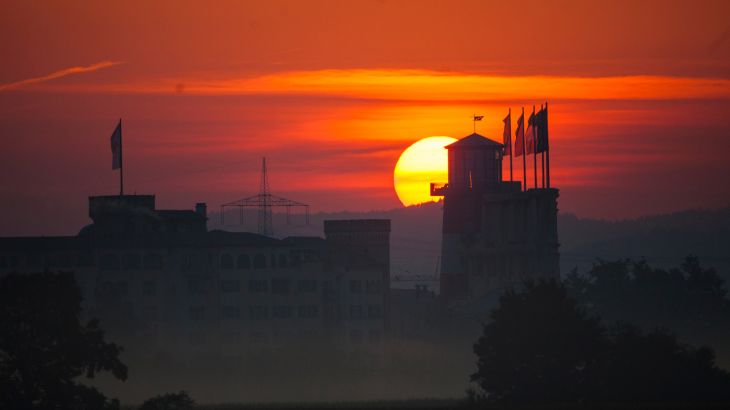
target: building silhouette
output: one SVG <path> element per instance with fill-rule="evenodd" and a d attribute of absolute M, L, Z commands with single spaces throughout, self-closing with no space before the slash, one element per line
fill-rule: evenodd
<path fill-rule="evenodd" d="M 431 196 L 443 196 L 443 227 L 440 287 L 440 296 L 445 303 L 476 299 L 495 294 L 508 287 L 518 284 L 526 279 L 559 278 L 559 259 L 557 229 L 557 201 L 559 190 L 552 188 L 522 189 L 520 182 L 504 181 L 502 173 L 503 145 L 475 133 L 445 147 L 448 151 L 448 184 L 431 184 Z"/>
<path fill-rule="evenodd" d="M 389 308 L 389 220 L 346 220 L 325 222 L 326 237 L 293 237 L 278 239 L 248 232 L 207 231 L 207 206 L 199 202 L 193 210 L 158 210 L 153 195 L 115 195 L 89 197 L 89 215 L 93 222 L 74 236 L 0 238 L 0 272 L 73 271 L 81 289 L 85 316 L 99 317 L 115 338 L 133 347 L 168 351 L 219 350 L 329 340 L 351 346 L 376 343 L 386 334 Z"/>

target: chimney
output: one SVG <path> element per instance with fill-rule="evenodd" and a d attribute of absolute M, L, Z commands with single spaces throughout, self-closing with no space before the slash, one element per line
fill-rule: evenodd
<path fill-rule="evenodd" d="M 195 212 L 202 217 L 207 219 L 207 207 L 206 203 L 196 203 L 195 208 Z"/>

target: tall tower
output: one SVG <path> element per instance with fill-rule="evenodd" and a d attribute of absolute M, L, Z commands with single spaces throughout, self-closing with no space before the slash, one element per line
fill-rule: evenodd
<path fill-rule="evenodd" d="M 548 188 L 534 189 L 522 192 L 520 182 L 502 181 L 502 159 L 503 145 L 475 133 L 445 147 L 448 151 L 448 184 L 442 187 L 432 186 L 432 196 L 444 196 L 441 271 L 440 283 L 442 299 L 448 302 L 479 297 L 530 277 L 558 276 L 557 253 L 557 190 Z"/>

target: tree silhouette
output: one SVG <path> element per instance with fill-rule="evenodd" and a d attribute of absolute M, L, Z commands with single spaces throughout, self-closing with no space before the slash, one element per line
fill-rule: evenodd
<path fill-rule="evenodd" d="M 587 314 L 568 294 L 565 286 L 554 281 L 527 282 L 521 291 L 510 290 L 504 293 L 497 308 L 491 314 L 492 321 L 483 327 L 483 334 L 474 346 L 474 351 L 477 356 L 477 371 L 471 378 L 482 390 L 487 400 L 495 402 L 538 401 L 613 401 L 617 400 L 660 401 L 707 401 L 730 400 L 730 375 L 715 365 L 713 352 L 708 348 L 696 348 L 679 343 L 674 335 L 662 330 L 655 330 L 647 334 L 632 326 L 617 324 L 606 331 L 598 317 Z M 619 289 L 624 280 L 619 270 L 609 277 L 612 289 Z"/>
<path fill-rule="evenodd" d="M 624 322 L 633 324 L 647 330 L 659 327 L 670 329 L 686 339 L 701 343 L 707 343 L 730 338 L 730 301 L 724 288 L 724 281 L 713 269 L 703 268 L 697 258 L 691 256 L 686 258 L 681 267 L 667 270 L 653 268 L 644 261 L 633 262 L 629 260 L 607 261 L 598 260 L 588 273 L 581 275 L 574 271 L 569 275 L 565 282 L 570 294 L 578 300 L 580 305 L 603 318 L 607 323 Z"/>
<path fill-rule="evenodd" d="M 599 321 L 586 315 L 567 294 L 565 287 L 554 281 L 526 282 L 524 291 L 519 292 L 510 290 L 501 295 L 499 307 L 492 312 L 490 323 L 484 325 L 483 334 L 474 346 L 474 351 L 478 358 L 477 372 L 470 377 L 479 385 L 490 400 L 504 401 L 521 400 L 551 400 L 578 399 L 587 389 L 586 370 L 598 356 L 604 340 Z"/>
<path fill-rule="evenodd" d="M 139 410 L 189 410 L 195 408 L 195 401 L 184 391 L 177 393 L 170 393 L 154 397 L 147 400 L 140 406 Z"/>
<path fill-rule="evenodd" d="M 77 383 L 78 377 L 85 376 L 92 379 L 97 372 L 107 371 L 121 381 L 127 378 L 127 368 L 118 358 L 121 348 L 104 340 L 104 333 L 97 320 L 91 320 L 84 324 L 80 323 L 81 303 L 81 293 L 71 273 L 47 273 L 11 274 L 0 278 L 0 370 L 0 408 L 16 409 L 53 408 L 98 409 L 119 407 L 116 400 L 107 400 L 103 394 L 94 388 Z"/>

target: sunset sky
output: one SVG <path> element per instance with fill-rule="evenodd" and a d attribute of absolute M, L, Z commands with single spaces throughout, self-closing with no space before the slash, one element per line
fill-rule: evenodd
<path fill-rule="evenodd" d="M 267 156 L 274 193 L 312 205 L 312 211 L 382 210 L 401 206 L 393 188 L 393 170 L 400 153 L 414 141 L 430 136 L 464 137 L 472 132 L 472 113 L 485 115 L 476 131 L 498 141 L 506 113 L 550 101 L 552 185 L 561 189 L 559 209 L 583 217 L 622 218 L 694 208 L 711 208 L 730 205 L 730 1 L 607 1 L 603 2 L 522 1 L 378 1 L 144 2 L 3 2 L 0 17 L 0 198 L 0 235 L 72 234 L 87 221 L 87 195 L 118 193 L 118 173 L 111 170 L 110 136 L 120 116 L 123 120 L 126 192 L 156 193 L 160 208 L 190 208 L 201 200 L 213 207 L 257 192 L 261 156 Z"/>

